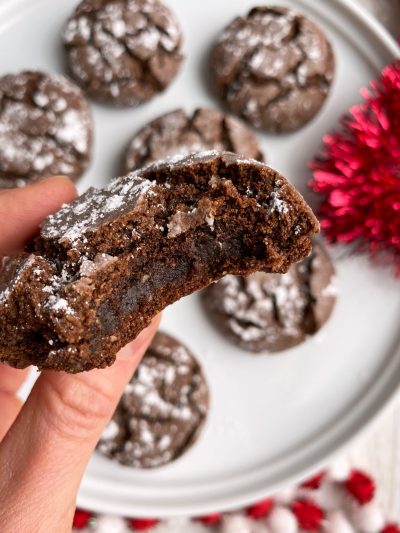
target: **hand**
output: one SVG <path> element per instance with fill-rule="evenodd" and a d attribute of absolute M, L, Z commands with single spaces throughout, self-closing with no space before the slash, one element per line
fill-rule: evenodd
<path fill-rule="evenodd" d="M 42 372 L 26 402 L 22 407 L 15 394 L 26 377 L 27 370 L 19 370 L 0 364 L 0 440 L 4 437 L 0 444 L 0 532 L 5 533 L 62 533 L 71 531 L 77 491 L 86 466 L 104 427 L 112 415 L 120 396 L 152 339 L 158 324 L 156 320 L 133 341 L 121 350 L 114 365 L 106 369 L 71 375 L 62 372 L 46 371 Z M 26 240 L 36 232 L 38 225 L 45 216 L 59 209 L 62 203 L 73 201 L 76 194 L 74 186 L 67 178 L 55 177 L 20 190 L 8 190 L 0 192 L 0 257 L 21 248 Z"/>

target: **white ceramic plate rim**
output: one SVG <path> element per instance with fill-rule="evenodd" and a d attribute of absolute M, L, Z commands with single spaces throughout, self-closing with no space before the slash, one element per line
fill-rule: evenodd
<path fill-rule="evenodd" d="M 317 445 L 306 443 L 290 456 L 290 464 L 286 470 L 292 470 L 291 465 L 303 464 L 303 468 L 295 468 L 297 474 L 288 474 L 284 480 L 269 484 L 268 489 L 260 481 L 260 470 L 242 475 L 241 480 L 245 484 L 240 493 L 229 493 L 229 479 L 213 485 L 212 490 L 220 490 L 225 486 L 224 496 L 213 496 L 210 504 L 209 485 L 203 487 L 203 498 L 196 501 L 191 500 L 190 509 L 184 504 L 167 502 L 160 511 L 159 517 L 167 517 L 181 515 L 200 515 L 215 511 L 226 511 L 245 506 L 304 478 L 327 465 L 333 456 L 341 451 L 357 438 L 373 424 L 374 424 L 385 409 L 394 399 L 399 388 L 400 366 L 400 338 L 390 363 L 380 374 L 379 378 L 369 390 L 368 397 L 360 397 L 353 409 L 332 428 L 324 433 L 317 441 Z M 367 11 L 352 0 L 330 0 L 342 10 L 371 33 L 392 56 L 394 60 L 400 56 L 400 47 L 384 27 Z M 101 513 L 105 511 L 104 505 L 105 493 L 101 503 L 89 494 L 90 483 L 87 482 L 80 492 L 78 498 L 79 505 Z M 126 516 L 128 510 L 125 505 L 114 501 L 108 503 L 106 511 Z M 149 516 L 152 510 L 144 506 L 138 513 L 135 508 L 135 516 Z M 307 455 L 306 459 L 302 461 L 302 455 Z M 196 485 L 196 496 L 200 493 Z M 97 485 L 96 492 L 102 492 Z M 314 447 L 317 451 L 311 454 Z M 188 493 L 192 492 L 188 487 Z M 173 488 L 170 495 L 173 496 Z"/>
<path fill-rule="evenodd" d="M 400 342 L 389 363 L 379 375 L 377 380 L 369 390 L 367 396 L 361 396 L 353 408 L 333 426 L 312 443 L 306 442 L 293 453 L 281 471 L 281 481 L 269 483 L 267 489 L 262 482 L 260 469 L 248 472 L 240 478 L 242 483 L 240 491 L 231 492 L 228 480 L 216 480 L 211 490 L 218 490 L 219 496 L 210 496 L 208 485 L 196 487 L 196 495 L 200 495 L 197 501 L 191 500 L 190 507 L 185 503 L 167 501 L 159 510 L 159 516 L 199 515 L 218 510 L 228 510 L 246 505 L 305 477 L 315 470 L 324 466 L 334 454 L 341 450 L 373 424 L 384 409 L 393 399 L 399 387 L 398 383 L 400 375 Z M 373 16 L 350 0 L 330 0 L 335 5 L 357 24 L 371 34 L 371 39 L 375 39 L 394 59 L 400 56 L 400 47 L 385 29 Z M 129 515 L 129 509 L 124 502 L 120 503 L 114 498 L 107 500 L 106 488 L 96 486 L 96 494 L 103 492 L 101 500 L 93 497 L 90 490 L 96 480 L 86 479 L 78 496 L 78 505 L 95 511 Z M 0 0 L 0 29 L 12 23 L 13 19 L 18 16 L 22 5 L 27 4 L 27 0 Z M 135 516 L 147 516 L 153 514 L 153 510 L 144 505 L 139 511 L 135 509 Z M 44 0 L 37 0 L 29 6 L 31 8 Z M 288 471 L 287 476 L 282 476 L 282 471 Z M 275 466 L 279 468 L 279 460 Z M 189 487 L 189 495 L 193 487 Z M 306 4 L 306 0 L 299 0 Z M 297 471 L 292 475 L 290 471 Z"/>

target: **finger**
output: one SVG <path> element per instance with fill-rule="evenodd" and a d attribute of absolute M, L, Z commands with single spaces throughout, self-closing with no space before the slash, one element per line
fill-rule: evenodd
<path fill-rule="evenodd" d="M 6 523 L 10 529 L 10 521 L 16 516 L 21 531 L 55 531 L 66 531 L 71 527 L 76 495 L 86 465 L 106 424 L 111 417 L 124 388 L 147 348 L 157 328 L 159 319 L 155 319 L 150 326 L 122 351 L 115 364 L 108 368 L 75 375 L 52 371 L 42 372 L 21 412 L 0 446 L 0 532 Z M 25 515 L 28 523 L 20 525 Z"/>
<path fill-rule="evenodd" d="M 26 378 L 29 369 L 19 370 L 15 369 L 6 365 L 0 364 L 0 404 L 1 408 L 0 425 L 0 442 L 16 418 L 23 403 L 15 396 L 18 390 Z"/>
<path fill-rule="evenodd" d="M 20 411 L 22 406 L 22 402 L 17 397 L 0 391 L 1 418 L 0 423 L 0 442 L 1 442 L 18 415 Z"/>
<path fill-rule="evenodd" d="M 4 364 L 0 364 L 0 391 L 6 393 L 13 395 L 15 395 L 25 380 L 29 371 L 29 368 L 23 369 L 17 369 Z"/>
<path fill-rule="evenodd" d="M 0 191 L 0 225 L 1 229 L 0 240 L 0 255 L 11 253 L 21 248 L 27 240 L 35 234 L 41 221 L 48 215 L 57 211 L 63 203 L 71 202 L 76 196 L 76 189 L 68 177 L 58 176 L 41 181 L 25 188 Z"/>

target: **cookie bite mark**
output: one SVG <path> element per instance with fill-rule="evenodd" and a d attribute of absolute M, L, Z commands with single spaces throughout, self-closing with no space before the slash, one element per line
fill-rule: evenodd
<path fill-rule="evenodd" d="M 30 339 L 36 337 L 35 363 L 41 368 L 50 368 L 74 372 L 107 366 L 113 362 L 117 351 L 146 327 L 157 313 L 180 298 L 204 287 L 228 273 L 246 275 L 256 271 L 285 272 L 291 264 L 307 256 L 311 250 L 311 238 L 319 229 L 318 222 L 301 196 L 287 180 L 266 165 L 254 160 L 243 159 L 232 153 L 207 152 L 152 165 L 121 178 L 113 179 L 105 189 L 90 189 L 78 199 L 44 221 L 40 235 L 26 247 L 33 260 L 44 267 L 28 263 L 25 275 L 30 279 L 39 276 L 35 290 L 28 284 L 20 284 L 13 274 L 26 259 L 26 253 L 8 260 L 6 272 L 1 277 L 0 316 L 0 359 L 16 366 L 26 365 L 31 350 Z M 13 307 L 10 286 L 17 290 L 22 304 Z"/>

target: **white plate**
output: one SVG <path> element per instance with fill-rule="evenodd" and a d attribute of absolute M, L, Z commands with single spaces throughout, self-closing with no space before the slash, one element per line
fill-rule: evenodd
<path fill-rule="evenodd" d="M 338 266 L 339 300 L 333 316 L 321 333 L 301 346 L 275 357 L 247 355 L 224 340 L 205 318 L 196 295 L 180 301 L 165 312 L 163 326 L 190 346 L 202 362 L 210 384 L 212 401 L 208 422 L 197 444 L 181 459 L 166 467 L 149 471 L 140 471 L 118 466 L 96 455 L 91 460 L 78 497 L 78 505 L 97 511 L 137 516 L 197 514 L 244 505 L 309 472 L 342 446 L 372 419 L 394 393 L 400 377 L 399 323 L 400 309 L 400 287 L 386 272 L 374 270 L 361 258 L 342 260 Z M 311 124 L 291 136 L 261 136 L 270 164 L 285 174 L 304 192 L 309 178 L 307 163 L 318 150 L 322 135 L 336 125 L 339 115 L 360 98 L 358 90 L 399 54 L 397 45 L 371 17 L 345 0 L 294 0 L 283 3 L 297 8 L 314 17 L 333 41 L 337 59 L 337 74 L 332 94 L 323 110 Z M 153 117 L 181 105 L 191 110 L 198 105 L 215 104 L 202 76 L 209 46 L 221 28 L 237 14 L 246 12 L 255 0 L 204 0 L 196 2 L 169 0 L 185 31 L 185 51 L 187 58 L 177 79 L 166 93 L 138 109 L 118 110 L 95 106 L 96 142 L 93 166 L 81 183 L 82 191 L 90 184 L 102 185 L 116 171 L 121 152 L 132 133 Z M 34 67 L 62 71 L 63 65 L 59 39 L 60 28 L 76 2 L 72 0 L 0 0 L 0 43 L 2 72 Z"/>

